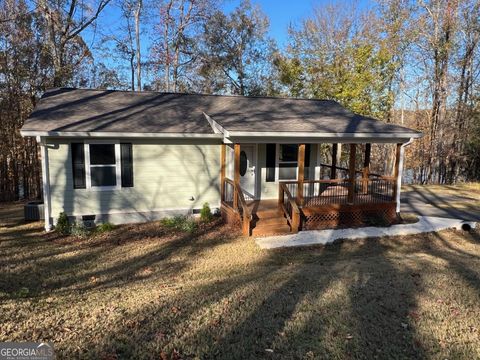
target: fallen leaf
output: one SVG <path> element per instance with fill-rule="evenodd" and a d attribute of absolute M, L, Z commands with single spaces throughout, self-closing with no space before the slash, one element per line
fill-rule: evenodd
<path fill-rule="evenodd" d="M 409 313 L 408 316 L 413 319 L 418 320 L 420 317 L 420 315 L 416 312 L 413 311 Z"/>
<path fill-rule="evenodd" d="M 180 354 L 175 348 L 172 353 L 171 358 L 173 360 L 180 360 L 181 358 Z"/>
<path fill-rule="evenodd" d="M 180 312 L 180 309 L 174 306 L 171 308 L 171 310 L 172 312 L 176 314 L 176 313 Z"/>

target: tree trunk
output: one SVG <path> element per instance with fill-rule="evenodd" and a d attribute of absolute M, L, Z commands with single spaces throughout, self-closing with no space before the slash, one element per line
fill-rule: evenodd
<path fill-rule="evenodd" d="M 141 58 L 140 35 L 140 17 L 142 6 L 142 0 L 137 0 L 137 5 L 135 11 L 135 30 L 136 50 L 136 54 L 137 76 L 137 87 L 138 91 L 142 91 L 141 69 L 142 65 L 141 64 Z"/>

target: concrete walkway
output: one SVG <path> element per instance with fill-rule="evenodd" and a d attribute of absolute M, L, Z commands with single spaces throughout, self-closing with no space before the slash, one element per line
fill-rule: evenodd
<path fill-rule="evenodd" d="M 369 227 L 350 229 L 301 231 L 297 234 L 256 238 L 256 243 L 263 249 L 271 249 L 275 248 L 312 245 L 324 245 L 333 242 L 338 239 L 352 239 L 404 235 L 409 235 L 429 232 L 433 232 L 451 228 L 461 229 L 463 225 L 468 224 L 471 228 L 475 227 L 475 222 L 441 217 L 419 216 L 419 222 L 412 224 L 405 224 L 395 225 L 388 227 Z"/>
<path fill-rule="evenodd" d="M 474 193 L 470 196 L 437 194 L 427 189 L 401 192 L 401 213 L 414 213 L 421 216 L 428 216 L 461 219 L 467 221 L 480 221 L 480 208 L 476 204 L 476 200 L 478 203 L 478 195 Z M 455 208 L 455 202 L 465 203 L 464 204 L 463 208 Z"/>

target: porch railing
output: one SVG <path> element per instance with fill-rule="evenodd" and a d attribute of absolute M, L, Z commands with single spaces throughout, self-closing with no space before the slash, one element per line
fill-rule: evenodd
<path fill-rule="evenodd" d="M 280 183 L 279 190 L 279 204 L 283 212 L 285 217 L 290 225 L 292 234 L 299 231 L 300 223 L 301 219 L 300 218 L 300 210 L 286 183 Z"/>
<path fill-rule="evenodd" d="M 298 204 L 305 207 L 338 204 L 372 204 L 390 202 L 395 201 L 395 186 L 396 182 L 394 177 L 385 177 L 377 175 L 373 175 L 367 179 L 363 178 L 356 178 L 353 182 L 349 179 L 304 180 L 302 185 L 303 187 L 303 195 L 300 200 L 298 197 L 298 189 L 301 183 L 297 181 L 285 181 L 280 184 L 280 192 L 282 188 L 287 189 L 292 198 L 296 199 Z M 279 200 L 283 199 L 280 195 Z"/>
<path fill-rule="evenodd" d="M 224 178 L 222 186 L 222 211 L 225 211 L 227 218 L 237 218 L 240 222 L 242 227 L 242 231 L 244 235 L 250 235 L 251 229 L 251 225 L 252 215 L 247 205 L 243 191 L 240 185 L 236 185 L 234 181 L 230 179 Z"/>

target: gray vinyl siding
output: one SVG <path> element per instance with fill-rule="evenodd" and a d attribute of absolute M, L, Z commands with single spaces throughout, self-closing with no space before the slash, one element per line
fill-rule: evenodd
<path fill-rule="evenodd" d="M 182 140 L 178 141 L 152 142 L 133 141 L 133 161 L 134 187 L 115 190 L 103 191 L 91 189 L 73 189 L 73 185 L 70 142 L 49 141 L 49 157 L 52 213 L 52 217 L 56 218 L 60 212 L 65 211 L 69 216 L 109 214 L 163 212 L 167 210 L 174 210 L 188 211 L 199 208 L 207 201 L 211 207 L 218 207 L 220 202 L 219 188 L 220 158 L 220 152 L 221 148 L 219 144 L 202 144 L 197 141 Z"/>

